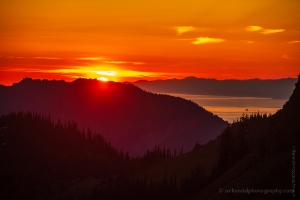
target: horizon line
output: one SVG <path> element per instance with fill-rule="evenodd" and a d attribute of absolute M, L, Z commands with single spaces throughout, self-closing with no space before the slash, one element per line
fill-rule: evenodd
<path fill-rule="evenodd" d="M 258 78 L 238 79 L 233 79 L 235 78 L 229 79 L 224 79 L 210 78 L 191 76 L 187 76 L 183 78 L 174 78 L 158 79 L 152 80 L 140 79 L 136 81 L 108 81 L 108 82 L 127 83 L 131 83 L 131 84 L 139 82 L 152 82 L 159 81 L 178 80 L 183 80 L 191 78 L 196 79 L 200 79 L 222 81 L 241 81 L 258 80 L 262 81 L 273 80 L 292 79 L 297 79 L 300 75 L 299 73 L 298 77 L 286 77 L 271 79 L 273 78 L 267 79 Z M 73 79 L 75 80 L 69 81 L 68 81 L 64 79 L 45 79 L 37 78 L 25 77 L 20 80 L 20 81 L 12 83 L 11 85 L 5 84 L 0 83 L 1 86 L 11 86 L 15 84 L 19 83 L 26 79 L 30 79 L 34 81 L 38 81 L 38 80 L 42 81 L 46 80 L 47 81 L 63 81 L 69 83 L 73 82 L 80 79 L 91 80 L 95 80 L 100 81 L 99 79 L 93 78 L 81 77 Z"/>

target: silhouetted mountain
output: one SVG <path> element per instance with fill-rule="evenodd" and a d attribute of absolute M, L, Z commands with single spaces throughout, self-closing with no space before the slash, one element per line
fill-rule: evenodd
<path fill-rule="evenodd" d="M 100 82 L 96 80 L 79 79 L 69 83 L 62 81 L 34 80 L 27 78 L 18 83 L 7 87 L 0 87 L 0 114 L 6 114 L 12 111 L 35 111 L 42 114 L 50 114 L 52 119 L 73 120 L 77 122 L 80 128 L 91 128 L 95 133 L 100 133 L 116 147 L 123 150 L 128 151 L 133 155 L 141 154 L 145 153 L 147 149 L 151 149 L 156 145 L 165 146 L 173 150 L 181 148 L 183 145 L 185 151 L 191 150 L 196 141 L 202 144 L 216 138 L 227 125 L 222 119 L 205 110 L 194 103 L 181 98 L 164 95 L 159 95 L 143 91 L 139 88 L 131 84 L 110 82 Z"/>
<path fill-rule="evenodd" d="M 245 114 L 237 121 L 229 125 L 218 138 L 204 145 L 197 144 L 195 140 L 193 151 L 183 154 L 181 150 L 172 152 L 168 149 L 156 146 L 142 156 L 130 158 L 128 153 L 116 150 L 100 134 L 93 134 L 89 129 L 85 132 L 78 130 L 76 122 L 51 122 L 50 116 L 27 112 L 11 113 L 0 118 L 0 159 L 5 162 L 0 163 L 1 188 L 0 193 L 0 199 L 88 199 L 137 199 L 153 200 L 168 199 L 292 199 L 294 192 L 299 193 L 294 184 L 299 182 L 298 170 L 300 138 L 300 76 L 293 93 L 282 109 L 275 114 L 270 116 L 255 113 L 249 116 Z M 97 83 L 108 88 L 115 88 L 101 83 Z M 64 85 L 64 81 L 55 83 Z M 140 89 L 133 87 L 143 93 Z"/>
<path fill-rule="evenodd" d="M 295 183 L 299 182 L 299 175 L 295 175 L 300 157 L 298 153 L 300 144 L 300 75 L 295 90 L 286 104 L 275 114 L 271 116 L 256 114 L 249 116 L 242 116 L 240 120 L 228 126 L 224 131 L 220 137 L 221 141 L 219 148 L 220 155 L 215 179 L 203 189 L 199 189 L 199 192 L 189 199 L 224 199 L 291 199 L 296 192 L 298 197 L 300 191 L 296 190 Z"/>
<path fill-rule="evenodd" d="M 223 80 L 209 79 L 192 77 L 188 77 L 180 80 L 178 79 L 161 80 L 149 81 L 142 80 L 136 82 L 133 84 L 147 91 L 158 93 L 177 93 L 192 94 L 207 95 L 228 96 L 263 97 L 270 98 L 287 99 L 293 91 L 293 87 L 297 80 L 296 78 L 287 78 L 275 80 L 262 80 L 258 79 L 240 80 Z"/>

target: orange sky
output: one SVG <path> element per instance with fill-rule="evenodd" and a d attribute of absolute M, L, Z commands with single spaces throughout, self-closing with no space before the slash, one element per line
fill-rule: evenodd
<path fill-rule="evenodd" d="M 289 77 L 296 77 L 300 72 L 300 0 L 231 0 L 227 1 L 219 0 L 200 1 L 196 0 L 166 0 L 162 1 L 150 0 L 111 0 L 107 1 L 91 0 L 51 0 L 46 1 L 36 0 L 1 0 L 0 5 L 0 84 L 10 85 L 19 81 L 24 77 L 72 80 L 79 77 L 94 78 L 104 77 L 116 81 L 134 81 L 140 79 L 153 79 L 182 78 L 188 76 L 223 79 L 245 79 L 258 77 L 263 79 Z"/>

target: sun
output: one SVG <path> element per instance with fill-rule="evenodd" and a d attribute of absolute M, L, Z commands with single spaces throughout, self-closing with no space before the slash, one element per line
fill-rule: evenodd
<path fill-rule="evenodd" d="M 98 80 L 104 82 L 108 82 L 109 80 L 108 79 L 104 77 L 101 77 L 96 80 Z"/>
<path fill-rule="evenodd" d="M 98 80 L 103 82 L 107 82 L 110 80 L 107 78 L 106 77 L 112 78 L 110 77 L 114 77 L 118 74 L 117 73 L 116 71 L 97 71 L 96 74 L 98 74 L 103 75 L 99 78 L 98 79 Z"/>

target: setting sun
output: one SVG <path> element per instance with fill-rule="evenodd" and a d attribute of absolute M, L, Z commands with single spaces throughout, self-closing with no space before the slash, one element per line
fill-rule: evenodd
<path fill-rule="evenodd" d="M 110 81 L 108 79 L 104 77 L 101 77 L 97 79 L 100 81 L 105 82 Z"/>

